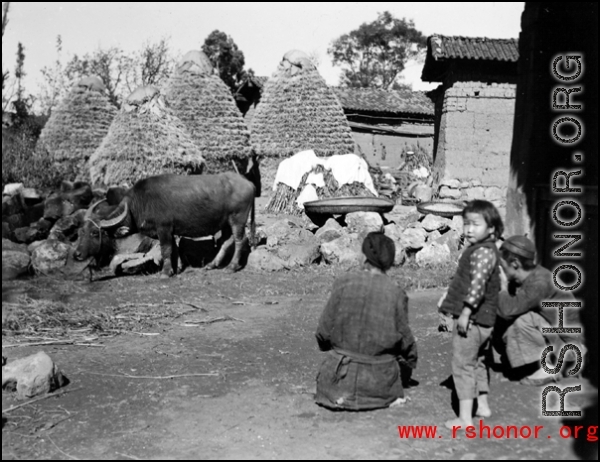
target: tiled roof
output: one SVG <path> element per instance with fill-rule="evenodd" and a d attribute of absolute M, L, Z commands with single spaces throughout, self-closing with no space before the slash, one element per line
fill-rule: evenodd
<path fill-rule="evenodd" d="M 435 60 L 446 59 L 463 59 L 486 60 L 492 60 L 512 62 L 517 62 L 519 56 L 517 39 L 491 39 L 489 38 L 433 35 L 428 40 L 428 45 L 430 45 L 431 55 Z"/>
<path fill-rule="evenodd" d="M 350 110 L 376 112 L 403 113 L 407 113 L 429 115 L 434 116 L 434 104 L 423 92 L 403 91 L 389 91 L 376 89 L 346 88 L 332 87 L 339 100 L 344 110 Z"/>

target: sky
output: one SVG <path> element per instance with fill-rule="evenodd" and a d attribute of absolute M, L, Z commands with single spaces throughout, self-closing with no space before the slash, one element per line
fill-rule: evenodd
<path fill-rule="evenodd" d="M 81 55 L 100 47 L 118 46 L 126 51 L 137 51 L 148 41 L 155 42 L 164 37 L 169 38 L 172 49 L 180 56 L 193 49 L 199 49 L 207 36 L 216 29 L 229 34 L 245 56 L 246 68 L 252 68 L 258 76 L 271 76 L 286 52 L 295 49 L 317 56 L 320 62 L 318 70 L 329 85 L 338 85 L 340 70 L 332 65 L 327 49 L 336 38 L 355 29 L 363 23 L 374 21 L 380 12 L 389 11 L 394 17 L 412 19 L 417 29 L 427 36 L 435 34 L 496 38 L 518 38 L 524 2 L 434 2 L 430 3 L 396 2 L 283 2 L 273 3 L 203 2 L 185 3 L 181 2 L 141 3 L 115 2 L 12 2 L 7 26 L 2 45 L 3 68 L 14 70 L 18 41 L 25 46 L 25 84 L 27 92 L 35 94 L 42 80 L 41 68 L 52 66 L 56 58 L 56 38 L 61 35 L 63 43 L 63 64 L 73 54 Z M 403 74 L 403 83 L 412 84 L 414 90 L 426 90 L 436 88 L 437 84 L 422 82 L 420 78 L 423 63 L 409 63 Z"/>

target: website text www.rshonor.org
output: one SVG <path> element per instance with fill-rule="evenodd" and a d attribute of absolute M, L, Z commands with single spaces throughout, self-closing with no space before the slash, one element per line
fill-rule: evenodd
<path fill-rule="evenodd" d="M 452 427 L 451 438 L 465 437 L 469 439 L 494 439 L 498 440 L 505 439 L 549 439 L 556 437 L 563 439 L 580 439 L 584 438 L 589 442 L 598 442 L 597 434 L 598 426 L 562 426 L 555 435 L 544 429 L 543 425 L 530 426 L 526 425 L 507 425 L 503 426 L 499 425 L 491 426 L 486 424 L 480 420 L 478 424 L 463 428 L 459 426 Z M 438 426 L 398 426 L 399 439 L 439 439 L 443 438 L 442 434 L 438 432 Z"/>

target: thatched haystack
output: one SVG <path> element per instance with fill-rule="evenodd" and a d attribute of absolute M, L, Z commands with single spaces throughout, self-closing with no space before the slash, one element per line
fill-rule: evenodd
<path fill-rule="evenodd" d="M 249 141 L 250 133 L 229 89 L 214 71 L 210 62 L 204 53 L 199 51 L 191 51 L 184 56 L 166 85 L 165 97 L 177 116 L 185 123 L 194 141 L 199 148 L 207 164 L 207 173 L 215 173 L 234 170 L 232 160 L 242 169 L 251 153 L 251 149 Z"/>
<path fill-rule="evenodd" d="M 199 149 L 194 143 L 183 122 L 176 117 L 166 103 L 162 94 L 157 88 L 149 86 L 139 88 L 128 97 L 113 122 L 106 137 L 89 160 L 89 173 L 92 183 L 100 185 L 132 184 L 145 177 L 166 173 L 193 174 L 201 173 L 204 168 L 204 160 Z"/>
<path fill-rule="evenodd" d="M 48 155 L 56 165 L 57 171 L 64 179 L 74 179 L 80 176 L 85 172 L 87 163 L 90 157 L 99 146 L 109 130 L 111 124 L 118 112 L 117 108 L 110 103 L 105 87 L 101 79 L 97 77 L 89 77 L 79 81 L 56 109 L 52 113 L 41 133 L 36 149 L 41 155 Z"/>
<path fill-rule="evenodd" d="M 335 197 L 350 197 L 361 196 L 376 197 L 377 193 L 368 170 L 368 166 L 364 160 L 358 156 L 351 154 L 347 155 L 333 156 L 326 159 L 318 158 L 313 151 L 309 150 L 297 154 L 281 162 L 277 174 L 273 187 L 274 193 L 265 210 L 270 213 L 280 213 L 294 215 L 300 215 L 304 212 L 303 203 L 305 202 Z"/>
<path fill-rule="evenodd" d="M 341 105 L 333 91 L 329 87 L 305 54 L 298 51 L 293 51 L 286 54 L 277 70 L 264 86 L 260 102 L 251 123 L 251 144 L 259 156 L 274 157 L 288 157 L 298 152 L 311 149 L 320 157 L 354 153 L 354 143 L 349 126 Z"/>

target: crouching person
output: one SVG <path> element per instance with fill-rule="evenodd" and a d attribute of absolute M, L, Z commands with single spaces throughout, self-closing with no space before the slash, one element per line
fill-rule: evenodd
<path fill-rule="evenodd" d="M 513 236 L 505 240 L 501 248 L 501 265 L 506 276 L 499 298 L 499 317 L 496 327 L 494 343 L 497 350 L 504 353 L 512 370 L 510 375 L 522 378 L 519 383 L 529 386 L 542 386 L 558 380 L 557 375 L 550 375 L 542 369 L 540 360 L 542 353 L 548 346 L 553 345 L 553 350 L 546 360 L 548 368 L 555 368 L 556 358 L 565 344 L 571 343 L 578 345 L 583 355 L 582 336 L 575 334 L 542 334 L 542 328 L 559 327 L 559 308 L 555 306 L 543 306 L 542 302 L 571 302 L 576 301 L 570 292 L 562 292 L 556 288 L 550 271 L 535 262 L 536 252 L 534 243 L 524 236 Z M 578 308 L 565 307 L 563 322 L 565 328 L 580 327 Z M 575 358 L 572 352 L 564 356 L 567 365 L 563 365 L 562 371 L 567 372 L 575 367 Z M 517 286 L 515 291 L 509 291 L 507 281 Z"/>
<path fill-rule="evenodd" d="M 356 411 L 382 408 L 405 401 L 403 383 L 407 384 L 418 360 L 416 344 L 408 323 L 408 298 L 404 290 L 398 287 L 385 273 L 393 264 L 395 249 L 393 241 L 382 233 L 370 233 L 364 240 L 362 248 L 366 260 L 361 271 L 340 276 L 335 282 L 329 299 L 320 319 L 316 336 L 320 349 L 329 353 L 321 366 L 317 379 L 316 403 L 331 409 Z"/>

